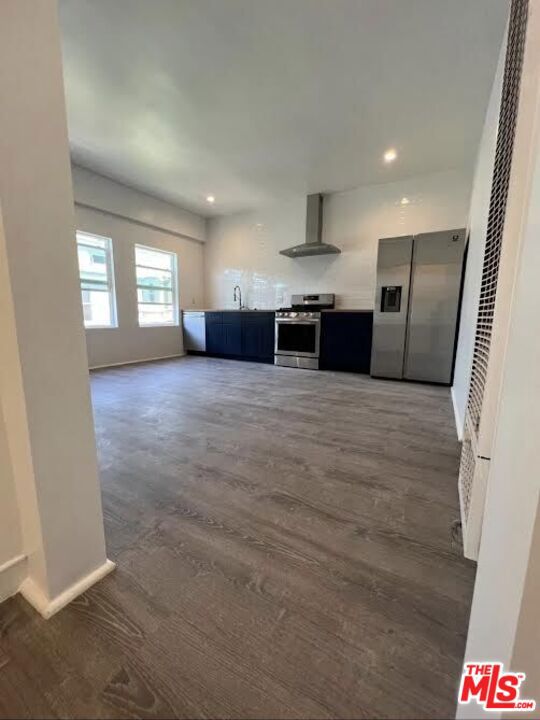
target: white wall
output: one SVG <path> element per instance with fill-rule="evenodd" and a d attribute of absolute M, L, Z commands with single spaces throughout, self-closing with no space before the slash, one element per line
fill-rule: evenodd
<path fill-rule="evenodd" d="M 527 37 L 502 249 L 488 377 L 482 412 L 482 430 L 492 414 L 486 406 L 493 407 L 495 418 L 493 443 L 489 449 L 490 461 L 478 564 L 465 657 L 468 662 L 498 661 L 515 671 L 528 673 L 522 691 L 523 697 L 533 697 L 540 707 L 540 538 L 539 515 L 540 483 L 540 445 L 537 438 L 540 421 L 540 336 L 537 330 L 540 307 L 540 287 L 537 279 L 540 272 L 540 74 L 540 0 L 530 0 Z M 486 712 L 476 704 L 457 709 L 459 718 L 514 716 L 518 713 Z M 494 359 L 498 373 L 491 375 Z"/>
<path fill-rule="evenodd" d="M 540 638 L 539 591 L 540 546 L 537 529 L 540 486 L 540 445 L 537 440 L 540 423 L 540 335 L 530 329 L 536 327 L 540 309 L 540 290 L 537 279 L 540 268 L 540 123 L 537 122 L 537 138 L 532 150 L 537 153 L 537 164 L 533 186 L 530 190 L 530 204 L 522 233 L 517 229 L 521 242 L 511 306 L 510 325 L 506 347 L 502 349 L 504 367 L 495 435 L 490 465 L 485 512 L 466 652 L 467 661 L 497 660 L 516 671 L 524 671 L 532 676 L 524 688 L 524 697 L 533 696 L 540 705 L 540 646 L 532 641 Z M 485 717 L 479 708 L 461 709 L 460 718 Z M 528 179 L 522 174 L 519 181 L 526 184 Z M 536 38 L 540 38 L 540 22 L 538 22 Z M 540 52 L 538 56 L 537 70 L 540 67 Z M 540 82 L 538 96 L 540 102 Z"/>
<path fill-rule="evenodd" d="M 24 552 L 17 500 L 13 474 L 9 452 L 7 435 L 0 400 L 0 602 L 15 593 L 18 589 L 22 581 L 25 569 L 24 564 Z"/>
<path fill-rule="evenodd" d="M 81 167 L 74 165 L 72 171 L 75 199 L 78 204 L 93 208 L 97 208 L 170 233 L 201 241 L 205 241 L 205 219 L 196 214 L 137 190 Z"/>
<path fill-rule="evenodd" d="M 419 176 L 395 183 L 360 187 L 349 191 L 332 194 L 325 198 L 323 240 L 341 247 L 341 255 L 293 259 L 279 255 L 279 250 L 304 242 L 306 198 L 300 197 L 252 212 L 214 218 L 208 221 L 208 239 L 205 249 L 205 286 L 207 306 L 212 308 L 233 307 L 232 295 L 234 284 L 240 284 L 248 307 L 273 308 L 289 304 L 290 293 L 335 292 L 337 307 L 365 309 L 373 309 L 378 238 L 463 227 L 467 220 L 472 179 L 472 170 L 454 170 Z M 409 205 L 399 204 L 403 196 L 411 200 Z"/>
<path fill-rule="evenodd" d="M 458 437 L 462 437 L 472 364 L 483 263 L 496 144 L 506 47 L 505 42 L 501 49 L 497 70 L 491 93 L 476 164 L 468 225 L 469 231 L 469 244 L 466 273 L 465 277 L 458 343 L 452 392 Z"/>
<path fill-rule="evenodd" d="M 74 232 L 74 215 L 59 29 L 55 3 L 48 0 L 4 0 L 0 4 L 0 67 L 9 71 L 0 72 L 0 97 L 10 99 L 0 104 L 0 398 L 16 492 L 28 574 L 20 590 L 42 614 L 50 614 L 114 566 L 106 558 L 102 511 L 90 395 Z"/>
<path fill-rule="evenodd" d="M 540 614 L 538 610 L 540 606 L 540 505 L 537 504 L 536 516 L 528 560 L 522 597 L 513 648 L 512 668 L 516 671 L 527 669 L 526 696 L 535 698 L 537 702 L 537 713 L 540 706 Z"/>
<path fill-rule="evenodd" d="M 135 279 L 134 246 L 140 244 L 176 253 L 179 278 L 179 307 L 186 309 L 203 305 L 203 243 L 190 238 L 197 236 L 204 240 L 205 224 L 204 219 L 88 171 L 74 167 L 74 186 L 76 221 L 78 229 L 112 238 L 115 274 L 118 327 L 106 329 L 86 329 L 89 368 L 105 365 L 178 355 L 183 353 L 182 330 L 178 327 L 138 327 Z"/>

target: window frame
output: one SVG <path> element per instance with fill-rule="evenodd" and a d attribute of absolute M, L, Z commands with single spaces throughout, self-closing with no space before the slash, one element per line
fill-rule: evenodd
<path fill-rule="evenodd" d="M 137 310 L 137 317 L 138 327 L 142 328 L 155 327 L 178 327 L 180 318 L 179 309 L 178 272 L 178 260 L 176 252 L 136 243 L 134 247 L 135 279 Z M 170 273 L 171 277 L 171 286 L 170 291 L 172 296 L 172 303 L 139 302 L 138 290 L 169 290 L 168 288 L 162 288 L 140 284 L 137 277 L 137 268 L 141 267 L 148 270 L 154 270 L 160 273 Z M 173 310 L 173 318 L 172 322 L 141 323 L 140 319 L 139 310 L 139 305 L 158 305 L 164 307 L 171 305 Z M 137 261 L 137 249 L 144 250 L 172 257 L 171 270 L 147 265 L 139 264 Z"/>
<path fill-rule="evenodd" d="M 82 288 L 83 281 L 89 283 L 81 278 L 81 271 L 77 257 L 79 276 L 79 282 L 81 294 L 81 304 L 83 308 L 83 323 L 86 330 L 118 329 L 118 324 L 117 303 L 116 298 L 115 275 L 113 248 L 113 242 L 111 237 L 105 236 L 90 232 L 76 229 L 76 244 L 78 249 L 79 245 L 88 248 L 93 248 L 100 247 L 89 243 L 82 242 L 78 239 L 83 236 L 103 241 L 105 246 L 101 249 L 105 252 L 107 281 L 103 282 L 98 280 L 94 281 L 96 285 L 103 285 L 108 293 L 111 323 L 106 325 L 87 325 L 84 319 L 84 304 L 82 298 L 82 291 L 88 288 Z"/>

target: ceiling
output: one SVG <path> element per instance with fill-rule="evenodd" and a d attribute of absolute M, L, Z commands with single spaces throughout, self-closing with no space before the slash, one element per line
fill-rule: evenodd
<path fill-rule="evenodd" d="M 340 190 L 364 184 L 388 182 L 419 173 L 473 165 L 506 20 L 507 0 L 113 0 L 61 0 L 60 6 L 70 141 L 74 162 L 202 214 L 221 214 L 252 208 L 287 195 Z M 397 148 L 398 159 L 386 166 L 381 157 L 388 147 Z M 217 198 L 214 207 L 205 202 L 210 193 Z"/>

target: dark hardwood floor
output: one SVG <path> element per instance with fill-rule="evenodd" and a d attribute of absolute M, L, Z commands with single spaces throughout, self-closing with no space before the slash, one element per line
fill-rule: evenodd
<path fill-rule="evenodd" d="M 102 477 L 103 499 L 109 554 L 119 569 L 47 622 L 17 597 L 0 606 L 0 717 L 231 718 L 453 718 L 475 569 L 452 543 L 451 524 L 458 516 L 457 482 L 458 450 L 448 389 L 374 380 L 366 376 L 303 371 L 207 358 L 188 358 L 93 372 L 91 380 Z"/>

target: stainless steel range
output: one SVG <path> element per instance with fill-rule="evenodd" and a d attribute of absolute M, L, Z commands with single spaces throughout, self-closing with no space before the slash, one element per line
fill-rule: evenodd
<path fill-rule="evenodd" d="M 318 294 L 316 295 L 291 295 L 291 308 L 277 311 L 275 317 L 275 365 L 308 369 L 319 369 L 321 319 L 321 310 L 334 308 L 335 298 L 334 294 Z"/>

